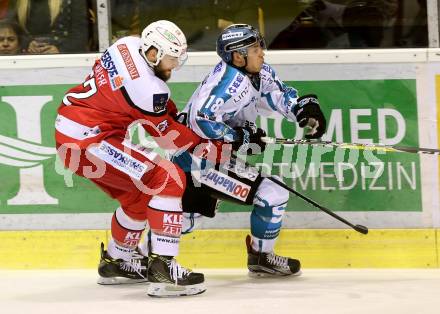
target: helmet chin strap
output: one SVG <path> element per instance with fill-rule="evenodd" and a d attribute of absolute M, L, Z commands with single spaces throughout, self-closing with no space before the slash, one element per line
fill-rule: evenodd
<path fill-rule="evenodd" d="M 259 73 L 252 73 L 246 70 L 247 64 L 248 66 L 247 60 L 247 56 L 243 56 L 245 60 L 245 62 L 244 66 L 238 67 L 240 66 L 237 66 L 232 63 L 230 65 L 236 68 L 242 72 L 243 73 L 250 77 L 251 82 L 254 87 L 258 90 L 259 90 L 260 86 L 260 78 Z"/>

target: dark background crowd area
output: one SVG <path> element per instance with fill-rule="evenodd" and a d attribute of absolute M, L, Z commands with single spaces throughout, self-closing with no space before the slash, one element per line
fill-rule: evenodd
<path fill-rule="evenodd" d="M 427 0 L 269 0 L 251 1 L 229 0 L 109 0 L 111 18 L 109 39 L 110 43 L 121 37 L 130 35 L 139 36 L 143 28 L 152 22 L 161 19 L 171 20 L 183 30 L 187 38 L 190 51 L 214 51 L 216 39 L 221 30 L 234 23 L 246 23 L 257 27 L 265 37 L 268 49 L 335 49 L 358 48 L 405 48 L 428 47 Z M 99 52 L 96 0 L 0 0 L 0 55 L 31 54 L 76 53 Z"/>

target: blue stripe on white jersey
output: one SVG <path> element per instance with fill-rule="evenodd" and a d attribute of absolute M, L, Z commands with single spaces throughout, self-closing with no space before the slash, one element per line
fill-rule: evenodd
<path fill-rule="evenodd" d="M 218 101 L 219 98 L 222 99 L 223 103 L 231 98 L 231 94 L 227 92 L 228 88 L 239 73 L 235 68 L 231 67 L 225 67 L 225 71 L 222 76 L 217 85 L 211 90 L 210 95 L 200 109 L 200 113 L 201 112 L 211 117 L 215 115 L 215 113 L 219 108 L 216 107 L 220 105 L 220 101 Z"/>
<path fill-rule="evenodd" d="M 230 127 L 224 123 L 219 121 L 223 121 L 222 117 L 218 118 L 217 112 L 221 109 L 222 105 L 230 99 L 235 87 L 233 85 L 239 76 L 243 77 L 243 75 L 236 69 L 232 67 L 225 67 L 225 71 L 217 84 L 212 89 L 204 104 L 201 107 L 195 118 L 198 127 L 207 138 L 216 139 L 223 139 L 230 142 L 236 138 L 236 132 Z"/>

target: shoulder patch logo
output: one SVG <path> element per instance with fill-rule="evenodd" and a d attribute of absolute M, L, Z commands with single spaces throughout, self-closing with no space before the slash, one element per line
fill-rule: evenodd
<path fill-rule="evenodd" d="M 153 111 L 157 113 L 166 110 L 166 106 L 168 98 L 168 94 L 166 93 L 162 93 L 160 94 L 153 94 Z"/>
<path fill-rule="evenodd" d="M 118 44 L 117 47 L 121 55 L 129 74 L 132 80 L 136 79 L 140 77 L 139 73 L 133 60 L 128 48 L 126 44 Z"/>
<path fill-rule="evenodd" d="M 123 85 L 123 77 L 119 75 L 114 76 L 116 77 L 111 78 L 110 83 L 111 81 L 111 87 L 113 91 L 120 89 Z"/>

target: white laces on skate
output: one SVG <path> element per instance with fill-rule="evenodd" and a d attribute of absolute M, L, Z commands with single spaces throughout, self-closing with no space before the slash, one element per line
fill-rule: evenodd
<path fill-rule="evenodd" d="M 273 253 L 268 253 L 266 256 L 268 262 L 273 265 L 283 267 L 288 267 L 288 258 L 286 257 L 279 256 L 272 252 Z"/>
<path fill-rule="evenodd" d="M 142 265 L 141 260 L 145 257 L 135 252 L 133 252 L 133 254 L 132 258 L 128 261 L 121 262 L 120 267 L 123 270 L 129 272 L 135 272 L 141 276 L 142 278 L 146 278 L 145 277 L 142 273 L 142 271 L 145 271 L 147 267 Z"/>
<path fill-rule="evenodd" d="M 175 282 L 176 285 L 178 280 L 178 279 L 182 279 L 184 275 L 185 276 L 191 273 L 191 271 L 180 265 L 179 265 L 175 259 L 173 259 L 169 261 L 170 276 Z"/>

